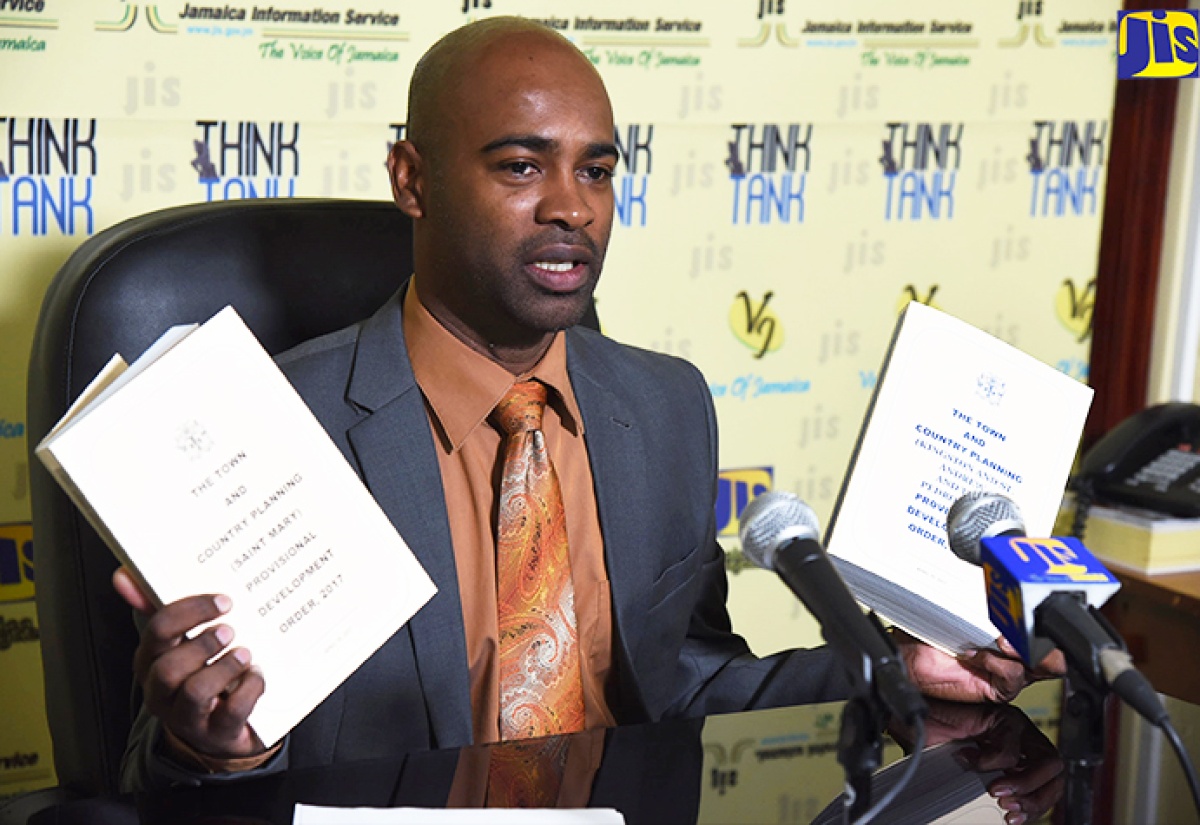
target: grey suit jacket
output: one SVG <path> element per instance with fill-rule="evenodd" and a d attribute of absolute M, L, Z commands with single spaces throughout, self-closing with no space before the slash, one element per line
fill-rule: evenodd
<path fill-rule="evenodd" d="M 615 673 L 614 716 L 622 723 L 842 698 L 850 690 L 844 673 L 830 650 L 794 651 L 759 660 L 729 627 L 723 552 L 715 541 L 716 423 L 709 393 L 701 374 L 686 361 L 618 344 L 592 331 L 575 327 L 567 331 L 567 366 L 584 422 L 613 602 Z M 469 680 L 455 563 L 436 453 L 423 398 L 412 373 L 402 332 L 400 292 L 373 316 L 359 324 L 301 345 L 278 358 L 279 364 L 434 580 L 438 594 L 289 736 L 282 762 L 297 767 L 395 755 L 411 750 L 469 745 L 471 736 Z M 158 732 L 154 721 L 140 718 L 127 762 L 126 784 L 142 785 L 157 772 L 152 752 Z"/>

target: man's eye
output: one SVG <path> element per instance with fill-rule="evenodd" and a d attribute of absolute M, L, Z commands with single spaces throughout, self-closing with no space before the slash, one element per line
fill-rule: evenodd
<path fill-rule="evenodd" d="M 506 163 L 504 167 L 507 171 L 516 176 L 524 177 L 536 171 L 536 168 L 531 162 L 518 160 Z"/>
<path fill-rule="evenodd" d="M 593 181 L 604 181 L 609 179 L 614 175 L 612 170 L 602 166 L 587 167 L 583 170 L 586 177 Z"/>

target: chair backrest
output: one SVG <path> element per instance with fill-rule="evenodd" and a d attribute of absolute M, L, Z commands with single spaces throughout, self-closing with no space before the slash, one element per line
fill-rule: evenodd
<path fill-rule="evenodd" d="M 169 208 L 125 221 L 86 240 L 60 270 L 46 293 L 34 339 L 28 381 L 28 428 L 30 451 L 115 351 L 132 361 L 170 325 L 203 321 L 231 303 L 270 352 L 277 353 L 301 341 L 367 317 L 393 293 L 412 270 L 411 222 L 389 202 L 318 200 L 250 200 Z M 131 718 L 131 662 L 137 639 L 129 608 L 116 596 L 109 582 L 117 561 L 37 461 L 31 457 L 30 466 L 38 609 L 49 721 L 60 785 L 87 796 L 114 791 Z"/>

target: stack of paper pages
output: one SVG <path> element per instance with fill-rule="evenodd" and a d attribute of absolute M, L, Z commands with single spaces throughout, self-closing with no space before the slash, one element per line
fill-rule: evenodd
<path fill-rule="evenodd" d="M 1200 519 L 1176 517 L 1128 506 L 1104 506 L 1094 503 L 1089 509 L 1084 538 L 1085 545 L 1098 557 L 1112 566 L 1153 574 L 1164 574 L 1186 572 L 1200 569 Z M 1075 505 L 1073 496 L 1068 495 L 1064 501 L 1056 534 L 1069 534 L 1074 517 Z"/>

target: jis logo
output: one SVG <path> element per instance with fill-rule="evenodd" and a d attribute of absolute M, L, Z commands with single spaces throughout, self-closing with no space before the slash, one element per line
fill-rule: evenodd
<path fill-rule="evenodd" d="M 1200 77 L 1200 52 L 1198 48 L 1200 29 L 1200 11 L 1191 10 L 1118 11 L 1117 74 L 1119 79 L 1167 79 Z"/>
<path fill-rule="evenodd" d="M 747 468 L 723 470 L 719 472 L 716 506 L 716 523 L 719 536 L 736 536 L 738 532 L 738 521 L 752 499 L 763 493 L 773 489 L 774 469 L 770 467 Z"/>

